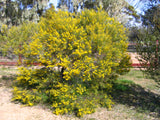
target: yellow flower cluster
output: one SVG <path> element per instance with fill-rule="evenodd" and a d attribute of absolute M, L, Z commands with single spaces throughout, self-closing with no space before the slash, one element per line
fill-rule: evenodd
<path fill-rule="evenodd" d="M 20 101 L 20 102 L 29 106 L 32 106 L 36 103 L 33 101 L 39 101 L 42 99 L 40 97 L 36 97 L 36 96 L 31 94 L 27 91 L 26 90 L 22 90 L 16 87 L 15 86 L 13 92 L 14 98 L 13 96 L 12 101 L 16 101 L 14 100 Z"/>
<path fill-rule="evenodd" d="M 78 86 L 76 88 L 76 93 L 80 94 L 81 95 L 86 91 L 86 87 L 82 87 L 79 83 Z"/>

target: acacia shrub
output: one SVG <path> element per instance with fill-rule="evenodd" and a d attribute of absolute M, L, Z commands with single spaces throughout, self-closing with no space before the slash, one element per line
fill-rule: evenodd
<path fill-rule="evenodd" d="M 28 46 L 28 45 L 32 40 L 33 35 L 38 31 L 38 25 L 36 23 L 30 22 L 24 22 L 24 23 L 18 26 L 13 26 L 10 28 L 7 27 L 9 26 L 3 25 L 1 29 L 0 40 L 1 44 L 0 45 L 0 50 L 5 54 L 3 55 L 10 56 L 14 56 L 18 57 L 19 55 L 23 58 L 24 56 L 23 55 L 25 51 L 24 46 Z"/>
<path fill-rule="evenodd" d="M 126 56 L 127 42 L 127 38 L 125 33 L 126 29 L 118 22 L 114 18 L 110 18 L 105 11 L 99 10 L 97 12 L 93 10 L 86 10 L 76 15 L 72 13 L 61 11 L 55 11 L 52 9 L 47 11 L 45 17 L 41 19 L 39 24 L 40 28 L 37 34 L 34 35 L 33 40 L 29 45 L 25 46 L 24 49 L 25 53 L 23 54 L 26 58 L 25 62 L 29 65 L 34 62 L 41 63 L 42 69 L 32 69 L 27 66 L 21 69 L 16 81 L 13 100 L 23 101 L 24 97 L 20 97 L 23 95 L 22 89 L 24 89 L 37 98 L 38 100 L 28 99 L 27 105 L 32 105 L 41 101 L 45 103 L 49 103 L 55 114 L 75 113 L 78 116 L 82 116 L 86 114 L 94 112 L 95 108 L 99 106 L 108 107 L 110 110 L 113 103 L 109 94 L 112 88 L 111 80 L 116 80 L 117 76 L 124 71 L 124 69 L 128 70 L 129 57 Z M 127 57 L 126 62 L 120 62 L 125 60 L 123 59 Z M 59 68 L 56 71 L 55 68 Z"/>

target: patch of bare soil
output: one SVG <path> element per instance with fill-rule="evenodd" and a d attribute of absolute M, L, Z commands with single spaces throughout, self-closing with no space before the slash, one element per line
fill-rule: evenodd
<path fill-rule="evenodd" d="M 127 53 L 130 55 L 132 63 L 137 64 L 139 64 L 139 62 L 137 58 L 139 55 L 135 52 L 136 53 L 131 52 Z"/>

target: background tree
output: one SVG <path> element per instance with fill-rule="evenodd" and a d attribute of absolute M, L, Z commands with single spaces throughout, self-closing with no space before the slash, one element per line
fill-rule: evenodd
<path fill-rule="evenodd" d="M 129 15 L 130 15 L 137 19 L 140 17 L 136 14 L 136 12 L 132 6 L 128 4 L 125 0 L 118 0 L 120 1 L 114 0 L 77 0 L 79 1 L 75 0 L 59 0 L 58 4 L 58 8 L 62 9 L 63 10 L 67 10 L 71 12 L 77 12 L 78 10 L 82 10 L 86 8 L 89 9 L 94 9 L 98 10 L 96 9 L 101 6 L 103 9 L 104 10 L 108 13 L 110 17 L 116 17 L 120 22 L 124 23 L 124 24 L 128 22 L 129 18 L 128 14 Z"/>
<path fill-rule="evenodd" d="M 156 5 L 146 10 L 144 15 L 142 15 L 142 20 L 143 28 L 139 29 L 137 33 L 136 31 L 137 45 L 137 51 L 139 55 L 140 55 L 138 59 L 143 67 L 145 68 L 143 71 L 150 75 L 158 82 L 160 82 L 160 46 L 160 6 L 158 5 Z"/>
<path fill-rule="evenodd" d="M 28 45 L 32 40 L 33 35 L 38 31 L 38 24 L 34 23 L 35 22 L 31 22 L 27 21 L 29 22 L 24 22 L 24 23 L 18 26 L 13 26 L 9 29 L 8 30 L 7 25 L 3 25 L 1 29 L 0 40 L 0 51 L 3 51 L 3 54 L 9 57 L 10 58 L 12 58 L 12 56 L 18 57 L 19 56 L 24 57 L 22 56 L 25 51 L 24 52 L 24 47 Z"/>
<path fill-rule="evenodd" d="M 3 23 L 4 24 L 8 25 L 10 27 L 14 25 L 19 25 L 23 23 L 23 21 L 32 21 L 36 22 L 39 21 L 39 15 L 40 17 L 47 6 L 47 2 L 50 0 L 13 0 L 15 1 L 11 0 L 0 0 L 0 27 L 1 27 Z"/>
<path fill-rule="evenodd" d="M 160 0 L 126 0 L 127 2 L 131 4 L 136 8 L 140 9 L 142 13 L 144 11 L 145 11 L 149 8 L 154 6 L 155 5 L 160 3 Z"/>
<path fill-rule="evenodd" d="M 10 41 L 11 44 L 10 48 L 11 47 L 8 52 L 11 56 L 11 53 L 15 53 L 12 50 L 14 45 L 19 43 L 19 39 L 18 37 L 22 31 L 22 34 L 25 34 L 23 28 L 21 32 L 20 30 L 19 32 L 20 28 L 15 28 L 7 31 L 7 27 L 8 29 L 12 27 L 12 26 L 16 26 L 24 24 L 22 23 L 24 22 L 31 21 L 36 23 L 39 21 L 40 15 L 41 17 L 43 13 L 47 6 L 47 4 L 49 0 L 0 0 L 0 37 L 1 37 L 0 42 L 1 42 L 0 47 L 0 53 L 1 51 L 4 56 L 4 52 L 6 52 L 7 51 L 3 51 L 4 45 L 5 47 L 7 42 L 8 46 Z M 25 41 L 25 39 L 27 43 L 26 37 L 25 36 L 23 40 L 20 41 L 26 42 Z M 12 30 L 12 33 L 14 30 L 14 34 L 12 35 L 10 34 Z M 4 28 L 5 30 L 6 33 L 4 33 Z M 17 36 L 12 36 L 14 35 L 19 35 Z M 14 47 L 17 48 L 17 47 L 18 46 Z M 17 29 L 17 34 L 16 32 Z M 26 34 L 28 34 L 27 32 Z M 32 31 L 32 28 L 31 29 Z"/>

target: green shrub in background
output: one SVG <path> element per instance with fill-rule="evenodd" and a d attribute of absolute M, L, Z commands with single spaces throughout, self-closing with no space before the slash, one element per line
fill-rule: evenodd
<path fill-rule="evenodd" d="M 148 75 L 153 79 L 159 84 L 160 84 L 160 9 L 159 5 L 156 5 L 156 4 L 152 6 L 145 11 L 144 10 L 144 14 L 142 17 L 142 21 L 143 27 L 140 28 L 135 31 L 134 35 L 136 39 L 136 50 L 138 54 L 139 54 L 138 59 L 141 65 L 144 69 L 140 69 L 147 75 Z"/>
<path fill-rule="evenodd" d="M 56 12 L 51 7 L 51 10 L 48 10 L 44 18 L 42 18 L 39 24 L 40 28 L 37 34 L 33 35 L 33 40 L 27 46 L 26 44 L 23 46 L 24 50 L 25 61 L 28 66 L 20 68 L 19 74 L 17 78 L 15 87 L 13 92 L 14 92 L 13 100 L 16 100 L 28 105 L 33 105 L 40 102 L 45 103 L 50 105 L 53 110 L 54 114 L 71 114 L 73 113 L 80 117 L 86 114 L 94 112 L 96 107 L 106 107 L 110 109 L 113 103 L 109 94 L 112 89 L 112 82 L 110 81 L 116 80 L 118 75 L 124 72 L 129 71 L 128 66 L 130 65 L 129 58 L 126 53 L 127 45 L 127 38 L 125 33 L 126 29 L 119 23 L 115 19 L 108 16 L 106 12 L 99 10 L 96 13 L 94 10 L 90 10 L 82 11 L 82 13 L 77 14 L 60 11 Z M 41 68 L 37 69 L 31 69 L 30 64 L 34 62 L 41 63 Z"/>
<path fill-rule="evenodd" d="M 33 35 L 38 31 L 38 24 L 31 22 L 24 22 L 23 24 L 18 26 L 14 26 L 9 29 L 6 25 L 3 25 L 1 29 L 0 40 L 0 51 L 1 51 L 7 56 L 14 56 L 12 55 L 19 56 L 19 55 L 23 58 L 24 56 L 23 55 L 25 51 L 24 46 L 27 46 L 32 40 Z"/>

